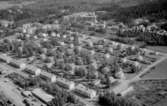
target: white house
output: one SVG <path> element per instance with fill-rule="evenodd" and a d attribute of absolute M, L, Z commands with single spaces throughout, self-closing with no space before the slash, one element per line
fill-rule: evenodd
<path fill-rule="evenodd" d="M 61 86 L 67 89 L 72 90 L 75 88 L 75 83 L 71 81 L 67 80 L 63 78 L 57 78 L 56 83 Z"/>
<path fill-rule="evenodd" d="M 91 55 L 94 55 L 95 53 L 94 49 L 93 51 L 92 49 L 90 52 Z"/>
<path fill-rule="evenodd" d="M 88 88 L 81 84 L 80 84 L 76 86 L 74 91 L 79 94 L 83 96 L 87 97 L 91 99 L 97 96 L 97 92 L 95 90 L 91 89 Z"/>
<path fill-rule="evenodd" d="M 40 69 L 36 67 L 31 65 L 27 65 L 25 69 L 23 70 L 26 72 L 33 75 L 37 76 L 41 74 L 41 69 Z"/>
<path fill-rule="evenodd" d="M 127 58 L 123 58 L 122 61 L 123 63 L 127 63 L 128 59 L 127 61 Z"/>
<path fill-rule="evenodd" d="M 11 59 L 9 63 L 8 64 L 16 68 L 20 68 L 22 70 L 26 68 L 26 64 L 14 59 Z"/>
<path fill-rule="evenodd" d="M 109 59 L 111 57 L 109 53 L 108 53 L 104 55 L 105 59 Z"/>
<path fill-rule="evenodd" d="M 50 73 L 43 71 L 42 73 L 41 71 L 40 77 L 46 80 L 48 80 L 52 82 L 56 82 L 56 76 Z"/>

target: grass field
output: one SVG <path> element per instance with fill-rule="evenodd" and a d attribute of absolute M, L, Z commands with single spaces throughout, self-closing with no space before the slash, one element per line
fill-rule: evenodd
<path fill-rule="evenodd" d="M 148 46 L 147 48 L 152 50 L 162 52 L 167 53 L 167 46 Z"/>
<path fill-rule="evenodd" d="M 133 93 L 129 95 L 129 97 L 134 99 L 134 102 L 136 99 L 139 103 L 143 103 L 146 104 L 141 106 L 167 106 L 166 103 L 167 105 L 167 94 L 166 96 L 167 92 L 166 93 L 167 89 L 167 80 L 141 80 L 143 81 L 139 81 L 133 84 L 135 90 L 133 91 L 135 92 L 131 92 Z"/>
<path fill-rule="evenodd" d="M 162 100 L 158 103 L 152 106 L 167 106 L 167 96 L 166 98 Z"/>
<path fill-rule="evenodd" d="M 152 70 L 141 78 L 144 80 L 147 79 L 167 79 L 167 58 L 166 60 L 162 62 L 155 67 L 156 68 Z"/>
<path fill-rule="evenodd" d="M 6 1 L 0 1 L 0 10 L 3 9 L 12 8 L 10 7 L 17 6 L 29 5 L 35 2 L 31 1 L 24 1 L 20 2 Z"/>

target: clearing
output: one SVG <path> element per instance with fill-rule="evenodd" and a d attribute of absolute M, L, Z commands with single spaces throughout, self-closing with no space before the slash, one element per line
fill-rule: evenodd
<path fill-rule="evenodd" d="M 150 79 L 167 79 L 167 59 L 165 60 L 159 64 L 153 69 L 147 73 L 147 74 L 142 77 L 143 80 Z"/>

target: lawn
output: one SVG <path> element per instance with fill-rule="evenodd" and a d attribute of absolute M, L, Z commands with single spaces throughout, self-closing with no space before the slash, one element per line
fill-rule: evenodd
<path fill-rule="evenodd" d="M 23 1 L 19 2 L 15 1 L 0 1 L 0 10 L 3 9 L 12 8 L 10 7 L 17 6 L 29 5 L 35 2 L 31 1 Z"/>
<path fill-rule="evenodd" d="M 9 8 L 13 6 L 12 4 L 11 4 L 6 1 L 0 1 L 0 10 L 3 9 Z"/>
<path fill-rule="evenodd" d="M 153 69 L 148 73 L 141 78 L 144 79 L 144 80 L 147 79 L 167 79 L 167 58 L 166 60 L 162 62 L 155 67 L 155 69 Z"/>
<path fill-rule="evenodd" d="M 167 53 L 167 46 L 147 46 L 147 48 L 155 51 Z"/>
<path fill-rule="evenodd" d="M 152 106 L 167 106 L 167 97 L 164 99 L 163 99 L 158 103 Z"/>
<path fill-rule="evenodd" d="M 141 80 L 143 81 L 139 81 L 133 84 L 135 91 L 131 93 L 133 94 L 128 95 L 129 97 L 134 99 L 134 101 L 138 101 L 139 103 L 143 103 L 146 104 L 142 106 L 166 106 L 165 104 L 167 103 L 166 100 L 167 100 L 167 96 L 166 94 L 167 88 L 166 83 L 167 85 L 167 80 Z"/>

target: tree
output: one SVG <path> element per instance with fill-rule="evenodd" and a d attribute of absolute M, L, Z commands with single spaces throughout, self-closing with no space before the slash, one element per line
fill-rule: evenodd
<path fill-rule="evenodd" d="M 75 68 L 75 75 L 82 77 L 84 77 L 86 74 L 86 70 L 82 67 L 78 67 L 80 68 Z"/>
<path fill-rule="evenodd" d="M 105 94 L 99 96 L 98 103 L 102 106 L 138 106 L 140 105 L 128 99 L 118 96 L 117 96 L 113 93 L 106 92 Z"/>
<path fill-rule="evenodd" d="M 69 64 L 65 64 L 64 69 L 66 71 L 71 71 L 72 70 L 72 66 Z"/>

